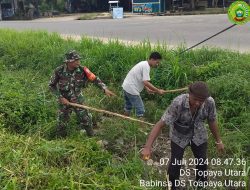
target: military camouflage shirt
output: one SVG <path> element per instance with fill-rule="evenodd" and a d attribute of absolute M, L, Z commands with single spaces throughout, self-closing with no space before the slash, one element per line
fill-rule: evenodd
<path fill-rule="evenodd" d="M 205 120 L 211 122 L 216 120 L 216 109 L 214 99 L 211 97 L 207 98 L 200 108 L 201 109 L 197 110 L 193 117 L 190 110 L 189 99 L 189 94 L 182 94 L 174 99 L 170 106 L 166 110 L 161 119 L 164 122 L 170 127 L 170 137 L 172 141 L 184 149 L 188 145 L 191 140 L 198 146 L 206 142 L 208 138 L 207 131 L 204 125 Z"/>
<path fill-rule="evenodd" d="M 72 102 L 77 102 L 78 99 L 81 98 L 83 99 L 81 92 L 82 88 L 86 86 L 87 81 L 91 81 L 95 84 L 100 88 L 103 89 L 107 88 L 105 84 L 97 77 L 86 67 L 81 66 L 76 69 L 72 71 L 71 71 L 67 69 L 67 65 L 65 64 L 66 65 L 62 65 L 55 69 L 54 74 L 53 74 L 49 83 L 49 87 L 52 92 L 59 97 L 63 97 L 67 99 Z"/>

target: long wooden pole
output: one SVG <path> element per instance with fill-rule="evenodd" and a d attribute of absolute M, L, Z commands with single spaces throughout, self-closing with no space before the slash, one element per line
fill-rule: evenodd
<path fill-rule="evenodd" d="M 115 116 L 120 117 L 124 119 L 130 120 L 142 123 L 153 126 L 154 124 L 147 122 L 137 119 L 133 118 L 123 115 L 108 111 L 95 108 L 84 105 L 73 103 L 69 103 L 69 105 L 72 105 L 70 106 L 81 108 L 90 110 L 102 113 L 104 113 Z"/>
<path fill-rule="evenodd" d="M 183 53 L 190 50 L 191 49 L 192 49 L 197 46 L 214 37 L 224 32 L 237 25 L 238 24 L 234 24 L 230 26 L 215 34 L 211 36 L 200 42 L 185 50 L 180 53 L 180 54 L 184 54 Z"/>
<path fill-rule="evenodd" d="M 84 105 L 73 103 L 70 102 L 69 105 L 72 105 L 70 106 L 81 108 L 90 110 L 102 113 L 104 113 L 115 116 L 125 119 L 134 121 L 142 123 L 153 126 L 154 124 L 147 122 L 137 119 L 133 118 L 120 114 L 119 114 L 112 112 L 104 110 L 91 107 Z M 165 93 L 172 93 L 177 92 L 184 91 L 188 89 L 187 87 L 184 88 L 172 90 L 165 90 Z"/>
<path fill-rule="evenodd" d="M 173 90 L 165 90 L 165 93 L 171 93 L 184 91 L 188 89 L 188 87 L 184 87 L 186 88 L 175 89 Z"/>

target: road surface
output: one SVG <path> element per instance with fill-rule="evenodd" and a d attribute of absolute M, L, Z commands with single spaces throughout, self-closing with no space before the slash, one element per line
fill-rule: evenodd
<path fill-rule="evenodd" d="M 217 15 L 196 15 L 174 16 L 136 16 L 117 20 L 113 19 L 83 20 L 74 20 L 74 17 L 64 17 L 58 18 L 40 19 L 29 21 L 0 21 L 0 28 L 13 28 L 19 30 L 45 30 L 51 32 L 57 32 L 61 34 L 87 36 L 112 39 L 118 39 L 135 42 L 142 41 L 146 39 L 153 43 L 167 43 L 170 47 L 185 44 L 189 47 L 233 24 L 228 19 L 226 14 L 219 14 Z M 203 44 L 203 45 L 223 48 L 244 52 L 250 52 L 250 21 L 248 23 L 242 26 L 238 25 L 214 38 Z"/>

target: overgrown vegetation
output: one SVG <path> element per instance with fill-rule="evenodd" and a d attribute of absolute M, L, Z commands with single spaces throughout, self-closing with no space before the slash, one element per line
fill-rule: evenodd
<path fill-rule="evenodd" d="M 80 20 L 90 20 L 97 19 L 99 15 L 100 16 L 106 16 L 107 18 L 107 15 L 102 13 L 85 13 L 81 14 L 81 16 L 77 19 Z"/>
<path fill-rule="evenodd" d="M 139 152 L 147 137 L 145 133 L 151 131 L 150 127 L 112 117 L 108 117 L 94 112 L 94 121 L 99 126 L 97 138 L 87 138 L 84 133 L 79 133 L 76 123 L 72 120 L 68 129 L 70 135 L 65 139 L 55 139 L 54 134 L 56 123 L 57 100 L 48 90 L 47 85 L 54 68 L 62 64 L 65 52 L 70 49 L 77 49 L 83 58 L 81 64 L 87 66 L 107 84 L 114 91 L 118 94 L 119 98 L 109 98 L 104 96 L 99 89 L 91 85 L 83 92 L 86 98 L 87 105 L 112 111 L 122 113 L 123 105 L 121 86 L 122 82 L 130 68 L 139 61 L 145 60 L 152 50 L 156 50 L 162 53 L 164 58 L 160 68 L 152 72 L 152 83 L 164 89 L 173 89 L 183 87 L 196 80 L 203 80 L 208 82 L 217 105 L 220 130 L 227 151 L 223 158 L 244 158 L 249 161 L 250 143 L 249 121 L 250 115 L 250 55 L 225 50 L 204 48 L 179 55 L 182 48 L 174 51 L 160 45 L 153 47 L 147 42 L 134 46 L 126 46 L 114 40 L 104 45 L 101 41 L 84 38 L 78 42 L 71 40 L 64 41 L 58 34 L 49 34 L 45 32 L 17 32 L 10 30 L 0 30 L 0 158 L 0 189 L 7 189 L 144 189 L 139 186 L 139 179 L 151 179 L 164 180 L 164 177 L 150 167 L 145 166 L 139 157 Z M 143 93 L 147 112 L 146 119 L 151 122 L 157 122 L 171 101 L 177 94 L 168 94 L 164 96 L 150 95 Z M 212 136 L 209 145 L 209 158 L 217 157 Z M 232 166 L 231 169 L 249 171 L 249 163 L 245 166 Z M 105 148 L 99 144 L 100 140 L 105 140 L 109 143 Z M 249 181 L 248 177 L 237 177 L 237 180 Z M 217 170 L 224 167 L 219 165 Z"/>

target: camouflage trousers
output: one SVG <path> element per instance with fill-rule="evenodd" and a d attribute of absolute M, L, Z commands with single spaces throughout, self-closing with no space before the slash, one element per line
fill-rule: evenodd
<path fill-rule="evenodd" d="M 93 133 L 92 115 L 85 109 L 81 109 L 73 107 L 60 104 L 59 105 L 58 118 L 57 135 L 63 137 L 67 136 L 66 127 L 70 118 L 70 114 L 71 114 L 73 110 L 76 114 L 79 125 L 79 126 L 81 129 L 85 129 L 88 136 L 93 136 L 94 132 Z"/>

